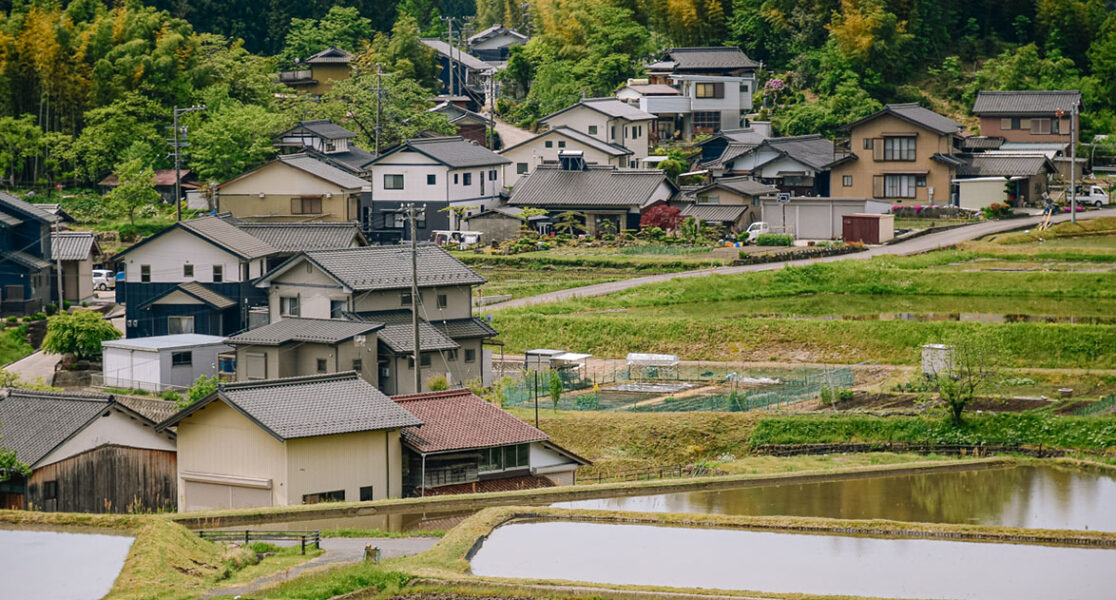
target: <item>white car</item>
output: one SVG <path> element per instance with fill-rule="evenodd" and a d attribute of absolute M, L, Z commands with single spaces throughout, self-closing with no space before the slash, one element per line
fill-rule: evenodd
<path fill-rule="evenodd" d="M 1096 185 L 1086 185 L 1079 188 L 1077 194 L 1077 203 L 1084 205 L 1091 205 L 1098 208 L 1108 205 L 1110 201 L 1109 196 L 1102 186 Z"/>
<path fill-rule="evenodd" d="M 770 227 L 768 223 L 760 221 L 762 222 L 755 222 L 750 225 L 745 232 L 748 236 L 747 240 L 753 242 L 755 241 L 756 237 L 762 234 L 770 233 Z"/>
<path fill-rule="evenodd" d="M 106 290 L 115 289 L 115 283 L 116 281 L 114 272 L 110 270 L 94 269 L 92 272 L 92 276 L 93 286 L 95 290 Z"/>

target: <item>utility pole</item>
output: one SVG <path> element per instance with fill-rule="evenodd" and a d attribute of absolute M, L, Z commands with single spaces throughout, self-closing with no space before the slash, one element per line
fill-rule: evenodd
<path fill-rule="evenodd" d="M 1076 103 L 1071 107 L 1070 116 L 1071 150 L 1070 190 L 1071 196 L 1071 222 L 1076 224 L 1077 220 L 1076 187 L 1076 141 L 1077 129 L 1076 125 L 1077 109 Z"/>
<path fill-rule="evenodd" d="M 415 203 L 408 203 L 407 208 L 410 226 L 412 279 L 411 286 L 411 306 L 412 310 L 414 379 L 415 393 L 421 393 L 421 358 L 418 309 L 419 301 L 419 291 L 417 283 L 417 244 L 416 207 Z"/>
<path fill-rule="evenodd" d="M 496 104 L 495 103 L 496 99 L 495 94 L 495 70 L 489 70 L 489 94 L 488 129 L 488 149 L 495 151 L 495 125 L 494 120 Z"/>
<path fill-rule="evenodd" d="M 448 89 L 448 95 L 454 97 L 456 68 L 454 68 L 453 45 L 453 25 L 454 17 L 442 17 L 448 23 L 448 44 L 449 48 L 448 59 L 449 66 Z"/>
<path fill-rule="evenodd" d="M 182 221 L 181 208 L 180 161 L 181 148 L 189 146 L 188 142 L 180 140 L 181 131 L 179 125 L 179 117 L 187 113 L 204 110 L 206 109 L 206 105 L 202 104 L 183 108 L 173 107 L 173 128 L 174 136 L 173 140 L 174 156 L 176 219 L 176 221 Z"/>
<path fill-rule="evenodd" d="M 379 158 L 381 149 L 380 143 L 382 127 L 382 101 L 384 89 L 383 86 L 383 77 L 382 64 L 377 62 L 376 66 L 377 70 L 376 107 L 375 146 L 375 156 Z"/>

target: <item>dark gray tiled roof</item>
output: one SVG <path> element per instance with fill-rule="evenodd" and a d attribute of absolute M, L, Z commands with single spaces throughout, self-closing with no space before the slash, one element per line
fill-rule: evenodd
<path fill-rule="evenodd" d="M 303 61 L 308 64 L 347 64 L 351 62 L 352 56 L 349 52 L 334 46 L 328 48 L 312 55 Z"/>
<path fill-rule="evenodd" d="M 511 161 L 478 144 L 466 140 L 458 135 L 450 137 L 422 138 L 409 139 L 403 144 L 386 152 L 380 157 L 372 161 L 373 166 L 380 160 L 399 151 L 408 150 L 420 153 L 451 168 L 462 168 L 482 166 L 491 166 L 507 164 Z"/>
<path fill-rule="evenodd" d="M 306 256 L 339 281 L 354 291 L 384 290 L 410 288 L 412 279 L 410 248 L 403 246 L 371 246 L 355 248 L 306 252 Z M 418 246 L 418 287 L 427 287 L 483 284 L 487 281 L 473 270 L 441 248 L 429 243 Z"/>
<path fill-rule="evenodd" d="M 65 231 L 65 232 L 51 232 L 51 256 L 53 260 L 78 261 L 90 258 L 95 242 L 94 232 L 81 232 Z"/>
<path fill-rule="evenodd" d="M 59 220 L 58 217 L 43 209 L 36 205 L 21 199 L 7 192 L 0 192 L 0 212 L 5 212 L 4 208 L 12 209 L 25 216 L 49 223 L 53 223 Z"/>
<path fill-rule="evenodd" d="M 14 451 L 18 460 L 28 465 L 33 465 L 112 405 L 112 397 L 108 395 L 70 392 L 44 392 L 9 388 L 7 397 L 0 399 L 0 444 Z"/>
<path fill-rule="evenodd" d="M 180 221 L 180 225 L 219 246 L 227 249 L 247 259 L 259 258 L 277 253 L 276 249 L 259 239 L 216 216 L 205 216 L 195 219 Z"/>
<path fill-rule="evenodd" d="M 698 194 L 708 189 L 719 187 L 740 193 L 740 194 L 750 196 L 773 194 L 778 191 L 775 187 L 764 184 L 747 177 L 726 177 L 715 180 L 711 185 L 704 186 L 693 193 Z"/>
<path fill-rule="evenodd" d="M 406 324 L 388 325 L 377 332 L 378 339 L 385 344 L 396 354 L 410 353 L 414 351 L 413 329 L 411 323 Z M 420 320 L 419 327 L 419 337 L 420 351 L 431 351 L 458 349 L 460 345 L 448 337 L 429 323 Z"/>
<path fill-rule="evenodd" d="M 596 206 L 619 207 L 642 207 L 650 201 L 654 192 L 664 182 L 670 182 L 661 170 L 637 170 L 631 169 L 617 170 L 607 166 L 591 165 L 584 171 L 562 170 L 558 165 L 542 164 L 516 186 L 508 203 L 519 206 L 556 207 L 581 207 Z"/>
<path fill-rule="evenodd" d="M 335 344 L 376 330 L 383 326 L 383 323 L 333 319 L 284 318 L 278 321 L 232 336 L 225 341 L 230 344 L 245 345 L 266 345 L 273 346 L 291 342 Z"/>
<path fill-rule="evenodd" d="M 673 63 L 673 71 L 688 70 L 757 68 L 759 64 L 746 56 L 744 52 L 738 47 L 692 47 L 672 48 L 668 50 L 660 61 L 651 67 L 664 63 Z"/>
<path fill-rule="evenodd" d="M 981 153 L 958 157 L 962 160 L 962 164 L 958 169 L 958 176 L 1021 176 L 1026 177 L 1056 170 L 1052 163 L 1043 155 L 1013 155 L 985 154 Z"/>
<path fill-rule="evenodd" d="M 814 169 L 821 169 L 834 160 L 834 143 L 820 135 L 810 135 L 767 139 L 762 145 L 766 145 L 785 154 L 789 157 Z"/>
<path fill-rule="evenodd" d="M 370 162 L 376 158 L 374 154 L 360 147 L 350 144 L 347 152 L 337 152 L 326 154 L 321 154 L 321 159 L 349 172 L 354 175 L 364 170 Z"/>
<path fill-rule="evenodd" d="M 979 91 L 974 102 L 972 113 L 979 116 L 1031 116 L 1050 116 L 1060 109 L 1068 114 L 1074 105 L 1081 106 L 1081 92 L 1077 90 L 1052 90 L 1048 91 L 1028 90 L 1026 91 Z"/>
<path fill-rule="evenodd" d="M 684 216 L 692 216 L 703 221 L 720 222 L 734 222 L 742 215 L 748 211 L 749 207 L 741 205 L 721 205 L 699 204 L 690 204 L 682 209 L 681 214 Z"/>
<path fill-rule="evenodd" d="M 296 129 L 300 127 L 324 139 L 348 139 L 357 137 L 357 134 L 335 123 L 329 119 L 319 119 L 315 120 L 306 120 L 298 122 L 292 130 Z"/>
<path fill-rule="evenodd" d="M 456 62 L 465 65 L 467 68 L 478 71 L 485 71 L 491 69 L 491 66 L 477 58 L 458 48 L 452 48 L 452 59 Z M 451 57 L 451 46 L 443 40 L 431 38 L 421 38 L 420 41 L 443 57 Z"/>
<path fill-rule="evenodd" d="M 522 40 L 528 40 L 528 37 L 514 30 L 505 27 L 501 24 L 495 24 L 472 36 L 467 39 L 468 44 L 472 45 L 488 39 L 495 36 L 503 33 L 507 33 Z"/>
<path fill-rule="evenodd" d="M 15 216 L 4 212 L 0 212 L 0 225 L 5 225 L 10 227 L 14 227 L 20 225 L 23 221 Z"/>
<path fill-rule="evenodd" d="M 965 137 L 962 143 L 964 149 L 969 150 L 981 150 L 998 149 L 1005 141 L 1003 137 L 976 136 Z"/>
<path fill-rule="evenodd" d="M 157 303 L 163 298 L 177 292 L 181 292 L 193 297 L 219 310 L 222 310 L 236 306 L 237 302 L 221 294 L 206 287 L 202 284 L 195 281 L 181 283 L 164 293 L 153 297 L 139 305 L 140 309 Z"/>
<path fill-rule="evenodd" d="M 552 118 L 579 107 L 585 107 L 605 115 L 611 118 L 618 118 L 630 121 L 654 120 L 656 116 L 620 100 L 614 97 L 603 97 L 601 98 L 583 98 L 577 103 L 542 118 L 540 122 L 545 123 Z"/>
<path fill-rule="evenodd" d="M 43 269 L 51 267 L 51 262 L 21 251 L 5 251 L 0 260 L 10 260 L 26 268 L 37 270 Z"/>
<path fill-rule="evenodd" d="M 447 119 L 450 123 L 456 123 L 462 120 L 470 120 L 480 123 L 487 123 L 488 121 L 486 117 L 480 114 L 458 106 L 448 101 L 444 101 L 426 111 L 428 112 L 434 112 L 446 115 Z"/>
<path fill-rule="evenodd" d="M 263 241 L 280 252 L 288 253 L 294 252 L 345 248 L 350 247 L 355 239 L 363 240 L 358 222 L 332 223 L 262 223 L 238 221 L 233 223 L 240 229 Z"/>
<path fill-rule="evenodd" d="M 758 142 L 751 142 L 729 141 L 719 157 L 713 160 L 701 163 L 702 167 L 708 169 L 715 169 L 724 168 L 725 164 L 745 154 L 754 148 L 762 141 L 762 139 Z"/>
<path fill-rule="evenodd" d="M 278 160 L 286 164 L 327 181 L 345 189 L 357 191 L 368 185 L 368 182 L 346 171 L 303 153 L 280 156 Z"/>
<path fill-rule="evenodd" d="M 400 428 L 421 425 L 421 421 L 402 408 L 354 372 L 337 374 L 289 378 L 249 382 L 220 384 L 216 396 L 242 411 L 277 438 L 281 440 Z M 161 424 L 161 428 L 172 425 L 193 412 L 190 407 Z"/>
<path fill-rule="evenodd" d="M 942 135 L 960 133 L 963 125 L 949 118 L 922 107 L 914 102 L 905 104 L 887 104 L 879 111 L 852 123 L 845 125 L 841 129 L 846 131 L 886 114 L 890 114 L 907 121 Z"/>
<path fill-rule="evenodd" d="M 632 155 L 633 151 L 617 144 L 608 143 L 587 134 L 566 126 L 559 126 L 538 135 L 525 141 L 500 151 L 502 154 L 526 144 L 532 143 L 537 140 L 549 136 L 563 136 L 611 156 Z"/>
<path fill-rule="evenodd" d="M 158 423 L 166 419 L 175 414 L 178 410 L 176 403 L 173 401 L 164 400 L 157 398 L 121 395 L 117 395 L 113 398 L 118 404 L 126 407 L 150 420 L 154 423 Z"/>
<path fill-rule="evenodd" d="M 437 321 L 432 322 L 432 325 L 440 330 L 451 339 L 464 339 L 487 338 L 497 336 L 498 332 L 486 322 L 473 316 L 472 318 Z"/>

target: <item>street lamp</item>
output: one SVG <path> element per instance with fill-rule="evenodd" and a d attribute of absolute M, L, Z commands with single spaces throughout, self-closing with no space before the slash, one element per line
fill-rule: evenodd
<path fill-rule="evenodd" d="M 181 221 L 181 198 L 180 175 L 180 147 L 188 145 L 187 143 L 179 141 L 180 130 L 179 125 L 179 117 L 190 112 L 201 111 L 206 109 L 206 105 L 202 104 L 181 108 L 175 106 L 173 110 L 174 150 L 175 193 L 176 213 L 176 221 Z"/>

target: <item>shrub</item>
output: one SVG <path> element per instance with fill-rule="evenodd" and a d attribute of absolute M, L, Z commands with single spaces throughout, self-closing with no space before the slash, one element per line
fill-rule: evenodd
<path fill-rule="evenodd" d="M 167 389 L 160 393 L 158 396 L 164 400 L 176 402 L 176 404 L 180 403 L 182 396 L 177 392 L 172 389 Z"/>
<path fill-rule="evenodd" d="M 53 318 L 48 322 L 46 335 L 42 346 L 45 351 L 58 354 L 73 353 L 80 359 L 93 359 L 101 356 L 101 342 L 120 338 L 122 334 L 108 321 L 102 318 L 100 314 L 92 311 L 79 311 L 72 314 L 61 314 Z"/>
<path fill-rule="evenodd" d="M 837 399 L 842 402 L 847 402 L 852 400 L 854 395 L 852 389 L 842 388 L 837 391 Z"/>
<path fill-rule="evenodd" d="M 8 317 L 7 317 L 6 321 L 9 326 L 13 326 L 17 324 L 18 324 L 18 317 L 13 315 Z"/>
<path fill-rule="evenodd" d="M 47 316 L 52 316 L 58 312 L 58 306 L 53 303 L 48 303 L 45 307 L 45 312 Z"/>
<path fill-rule="evenodd" d="M 993 203 L 981 209 L 982 215 L 987 219 L 999 219 L 1008 218 L 1014 215 L 1012 208 L 1005 204 L 997 203 Z"/>
<path fill-rule="evenodd" d="M 444 375 L 439 374 L 433 376 L 427 380 L 427 386 L 430 391 L 443 391 L 448 389 L 449 387 L 448 381 Z"/>
<path fill-rule="evenodd" d="M 63 309 L 65 310 L 69 310 L 73 304 L 69 301 L 65 301 L 64 299 L 63 304 Z"/>
<path fill-rule="evenodd" d="M 175 400 L 179 410 L 195 403 L 216 391 L 219 381 L 218 377 L 213 377 L 202 375 L 196 380 L 188 390 L 185 400 L 179 395 Z M 169 400 L 173 398 L 164 398 Z"/>
<path fill-rule="evenodd" d="M 793 246 L 793 237 L 789 234 L 779 234 L 768 233 L 757 235 L 755 242 L 757 246 Z"/>

